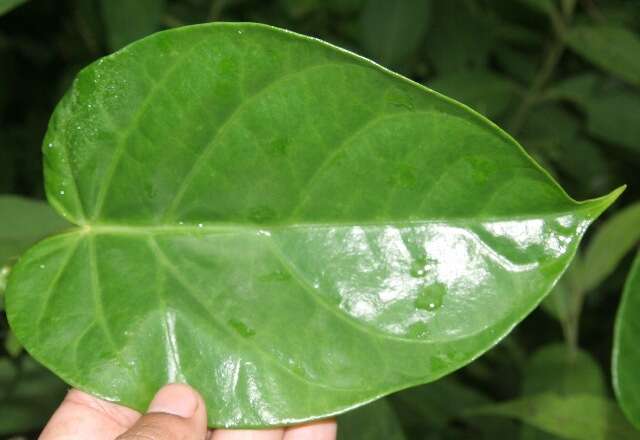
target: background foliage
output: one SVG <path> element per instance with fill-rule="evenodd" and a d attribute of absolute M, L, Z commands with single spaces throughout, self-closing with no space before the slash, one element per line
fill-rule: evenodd
<path fill-rule="evenodd" d="M 358 52 L 480 111 L 509 132 L 577 199 L 598 196 L 623 183 L 630 187 L 588 235 L 579 257 L 547 300 L 500 345 L 464 369 L 440 381 L 399 393 L 341 417 L 342 439 L 464 439 L 468 438 L 579 439 L 638 438 L 616 405 L 609 380 L 614 319 L 624 280 L 640 235 L 640 43 L 640 0 L 627 0 L 79 0 L 0 0 L 0 194 L 16 194 L 38 200 L 43 196 L 40 145 L 50 113 L 78 70 L 92 61 L 156 30 L 214 20 L 263 22 L 315 36 Z M 0 319 L 0 436 L 34 437 L 67 388 L 27 356 L 10 333 L 4 315 Z M 5 196 L 0 204 L 0 266 L 10 267 L 24 246 L 59 227 L 44 206 Z M 0 272 L 0 290 L 7 271 Z"/>

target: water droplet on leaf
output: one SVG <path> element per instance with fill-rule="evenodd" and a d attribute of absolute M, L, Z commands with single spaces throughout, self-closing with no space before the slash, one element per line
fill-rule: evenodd
<path fill-rule="evenodd" d="M 398 167 L 398 170 L 394 176 L 395 183 L 399 186 L 403 188 L 412 188 L 416 186 L 418 181 L 416 168 L 410 165 L 402 165 Z"/>
<path fill-rule="evenodd" d="M 273 140 L 267 145 L 266 151 L 270 156 L 275 157 L 282 157 L 286 156 L 289 145 L 289 140 L 285 138 L 281 137 Z"/>
<path fill-rule="evenodd" d="M 446 292 L 446 286 L 441 283 L 435 283 L 421 287 L 415 301 L 415 307 L 421 309 L 429 311 L 433 311 L 438 309 L 442 306 Z"/>
<path fill-rule="evenodd" d="M 264 223 L 268 222 L 272 220 L 276 217 L 276 212 L 272 209 L 266 206 L 261 206 L 252 210 L 249 215 L 249 219 L 257 223 Z"/>
<path fill-rule="evenodd" d="M 236 319 L 228 319 L 228 323 L 241 337 L 250 337 L 256 334 L 255 330 L 251 328 L 244 323 Z"/>
<path fill-rule="evenodd" d="M 419 278 L 426 276 L 427 266 L 427 259 L 424 257 L 420 257 L 415 259 L 410 267 L 409 272 L 412 277 Z"/>
<path fill-rule="evenodd" d="M 407 330 L 407 336 L 412 337 L 417 337 L 419 338 L 424 337 L 429 334 L 428 333 L 428 326 L 426 323 L 422 322 L 417 322 L 410 325 Z"/>
<path fill-rule="evenodd" d="M 410 95 L 400 89 L 396 89 L 389 93 L 386 99 L 389 104 L 393 107 L 404 109 L 411 111 L 415 109 L 415 106 L 412 99 Z"/>
<path fill-rule="evenodd" d="M 287 272 L 282 270 L 278 270 L 273 272 L 262 275 L 259 278 L 260 281 L 267 282 L 282 282 L 291 279 L 291 275 Z"/>

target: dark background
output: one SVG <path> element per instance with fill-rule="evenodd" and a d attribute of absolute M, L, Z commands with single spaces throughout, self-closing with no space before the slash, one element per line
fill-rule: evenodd
<path fill-rule="evenodd" d="M 277 0 L 37 0 L 13 2 L 17 6 L 0 17 L 0 194 L 18 194 L 36 199 L 43 197 L 41 143 L 51 112 L 79 69 L 129 42 L 160 29 L 210 21 L 250 21 L 267 23 L 321 38 L 371 58 L 415 80 L 470 105 L 508 131 L 577 199 L 599 196 L 624 183 L 629 188 L 586 237 L 586 242 L 605 220 L 640 198 L 640 0 L 631 0 Z M 402 393 L 388 400 L 390 406 L 375 409 L 385 429 L 402 430 L 407 439 L 556 438 L 538 431 L 525 431 L 518 422 L 499 417 L 470 417 L 462 413 L 467 405 L 513 399 L 523 396 L 530 357 L 537 349 L 554 343 L 575 353 L 578 345 L 593 358 L 609 384 L 613 323 L 624 279 L 631 263 L 631 253 L 621 260 L 615 272 L 584 298 L 577 341 L 567 333 L 568 323 L 539 308 L 504 341 L 476 362 L 444 381 Z M 10 334 L 4 315 L 0 315 L 0 426 L 0 435 L 34 436 L 66 390 L 64 386 L 29 359 Z M 364 433 L 363 420 L 356 415 L 344 421 L 344 438 L 378 438 Z M 609 385 L 604 397 L 613 399 Z"/>

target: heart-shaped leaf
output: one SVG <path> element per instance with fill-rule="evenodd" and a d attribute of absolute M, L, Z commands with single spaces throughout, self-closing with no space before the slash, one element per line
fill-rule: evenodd
<path fill-rule="evenodd" d="M 410 385 L 432 381 L 473 360 L 493 345 L 541 301 L 568 264 L 586 228 L 620 193 L 581 203 L 575 202 L 530 159 L 513 139 L 470 109 L 352 54 L 323 42 L 259 24 L 209 24 L 162 32 L 131 45 L 83 70 L 56 110 L 44 142 L 46 188 L 50 203 L 79 228 L 36 245 L 18 262 L 9 279 L 7 309 L 11 326 L 28 351 L 72 385 L 137 409 L 144 409 L 155 391 L 166 382 L 188 382 L 205 394 L 211 426 L 262 426 L 292 423 L 332 415 Z"/>

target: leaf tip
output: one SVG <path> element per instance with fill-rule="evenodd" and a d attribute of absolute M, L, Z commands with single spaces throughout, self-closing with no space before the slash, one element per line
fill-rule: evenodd
<path fill-rule="evenodd" d="M 580 203 L 583 203 L 592 209 L 594 214 L 594 219 L 599 216 L 616 201 L 626 189 L 628 185 L 624 184 L 615 189 L 608 194 L 597 198 L 587 200 Z"/>

